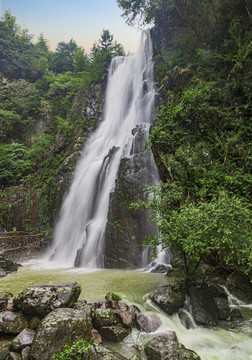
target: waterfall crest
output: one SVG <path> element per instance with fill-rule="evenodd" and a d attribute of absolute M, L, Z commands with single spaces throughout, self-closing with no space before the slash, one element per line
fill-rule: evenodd
<path fill-rule="evenodd" d="M 50 257 L 56 262 L 71 266 L 79 266 L 91 268 L 98 268 L 103 267 L 104 236 L 106 227 L 110 193 L 113 191 L 121 159 L 130 156 L 133 138 L 132 129 L 141 124 L 145 124 L 147 131 L 151 122 L 154 105 L 155 90 L 153 82 L 152 45 L 149 29 L 142 33 L 139 48 L 134 56 L 113 58 L 109 71 L 108 82 L 105 99 L 104 120 L 90 137 L 84 147 L 81 158 L 77 164 L 70 190 L 62 206 L 60 217 L 55 230 L 55 238 Z"/>

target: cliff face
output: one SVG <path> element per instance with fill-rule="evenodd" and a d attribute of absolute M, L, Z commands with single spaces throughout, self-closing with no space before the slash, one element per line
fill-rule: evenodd
<path fill-rule="evenodd" d="M 140 199 L 145 201 L 148 195 L 145 189 L 146 185 L 153 185 L 158 175 L 153 160 L 151 150 L 143 151 L 144 143 L 147 141 L 146 128 L 142 125 L 132 130 L 134 137 L 130 158 L 123 158 L 121 161 L 114 191 L 110 196 L 110 200 L 105 238 L 105 267 L 110 268 L 134 268 L 146 265 L 149 260 L 148 253 L 144 257 L 142 245 L 146 235 L 153 235 L 155 231 L 155 227 L 153 223 L 148 220 L 148 214 L 142 209 L 134 209 L 129 205 Z"/>

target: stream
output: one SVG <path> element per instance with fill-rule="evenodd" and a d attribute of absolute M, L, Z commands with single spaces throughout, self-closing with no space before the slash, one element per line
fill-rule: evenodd
<path fill-rule="evenodd" d="M 178 340 L 188 348 L 197 352 L 200 356 L 202 360 L 252 360 L 252 310 L 246 307 L 240 307 L 245 321 L 226 322 L 224 321 L 217 327 L 210 328 L 205 328 L 198 326 L 192 329 L 187 330 L 182 324 L 178 315 L 168 316 L 148 299 L 148 293 L 163 286 L 168 284 L 170 280 L 162 274 L 149 273 L 142 270 L 129 271 L 100 269 L 95 269 L 60 268 L 52 263 L 47 264 L 37 261 L 32 261 L 23 265 L 17 273 L 13 273 L 0 280 L 0 285 L 1 291 L 9 291 L 16 295 L 28 286 L 33 285 L 47 283 L 59 283 L 76 281 L 80 283 L 82 287 L 82 292 L 79 298 L 89 301 L 96 301 L 103 300 L 108 291 L 113 291 L 122 296 L 124 302 L 137 305 L 142 312 L 148 312 L 160 318 L 162 324 L 158 330 L 154 333 L 147 334 L 134 329 L 132 333 L 120 344 L 107 344 L 127 357 L 132 355 L 132 346 L 142 344 L 146 342 L 155 334 L 162 333 L 168 330 L 174 330 L 177 334 Z"/>

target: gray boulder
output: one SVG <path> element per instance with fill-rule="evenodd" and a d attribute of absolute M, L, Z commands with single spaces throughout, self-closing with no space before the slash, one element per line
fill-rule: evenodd
<path fill-rule="evenodd" d="M 160 326 L 161 325 L 161 321 L 155 316 L 151 314 L 147 313 L 141 313 L 137 315 L 136 320 L 137 328 L 141 331 L 148 333 L 156 331 Z"/>
<path fill-rule="evenodd" d="M 35 334 L 36 333 L 32 330 L 28 329 L 23 329 L 19 334 L 12 342 L 10 348 L 10 350 L 16 352 L 21 353 L 22 350 L 26 347 L 31 345 L 33 341 Z"/>
<path fill-rule="evenodd" d="M 24 328 L 28 327 L 28 322 L 26 318 L 23 314 L 17 312 L 5 311 L 4 312 L 0 312 L 0 332 L 2 332 L 8 334 L 17 334 L 21 332 Z"/>
<path fill-rule="evenodd" d="M 6 360 L 8 355 L 9 355 L 9 351 L 6 347 L 0 346 L 0 360 Z"/>
<path fill-rule="evenodd" d="M 192 309 L 192 314 L 194 319 L 197 324 L 202 325 L 216 325 L 218 321 L 218 309 L 211 292 L 209 288 L 195 287 L 189 289 L 189 293 Z"/>
<path fill-rule="evenodd" d="M 100 308 L 96 310 L 94 314 L 94 324 L 95 328 L 99 329 L 104 326 L 108 326 L 115 325 L 119 323 L 119 321 L 113 311 L 114 310 L 108 309 L 102 309 Z"/>
<path fill-rule="evenodd" d="M 9 298 L 13 297 L 13 294 L 9 292 L 0 292 L 0 311 L 4 311 L 7 310 L 7 306 L 8 300 Z"/>
<path fill-rule="evenodd" d="M 185 295 L 174 291 L 171 286 L 168 286 L 163 289 L 158 290 L 151 293 L 149 297 L 155 303 L 165 312 L 169 315 L 171 315 L 179 310 L 183 305 L 185 301 Z"/>
<path fill-rule="evenodd" d="M 31 348 L 31 360 L 47 360 L 52 358 L 54 354 L 59 353 L 62 349 L 63 344 L 71 337 L 72 342 L 78 339 L 83 338 L 88 341 L 91 339 L 92 323 L 91 318 L 86 315 L 86 313 L 81 310 L 69 308 L 65 308 L 63 309 L 56 309 L 46 316 L 42 321 L 37 331 Z"/>
<path fill-rule="evenodd" d="M 10 352 L 9 357 L 8 355 L 7 360 L 22 360 L 21 354 L 13 352 Z"/>
<path fill-rule="evenodd" d="M 100 329 L 100 333 L 105 340 L 113 342 L 119 342 L 121 341 L 130 334 L 131 330 L 129 328 L 125 328 L 119 325 L 115 326 L 105 326 Z"/>
<path fill-rule="evenodd" d="M 14 298 L 14 306 L 26 314 L 37 316 L 45 316 L 53 310 L 59 308 L 68 307 L 72 307 L 77 300 L 81 292 L 81 286 L 76 282 L 52 285 L 54 284 L 47 284 L 34 286 L 30 286 Z"/>
<path fill-rule="evenodd" d="M 125 357 L 114 351 L 110 349 L 104 348 L 102 345 L 98 344 L 94 344 L 92 347 L 88 356 L 84 356 L 83 355 L 82 360 L 91 360 L 89 359 L 96 360 L 127 360 Z"/>
<path fill-rule="evenodd" d="M 186 349 L 183 345 L 178 343 L 175 341 L 169 340 L 164 336 L 158 336 L 147 342 L 144 348 L 146 356 L 148 360 L 200 360 L 200 358 L 194 351 Z"/>

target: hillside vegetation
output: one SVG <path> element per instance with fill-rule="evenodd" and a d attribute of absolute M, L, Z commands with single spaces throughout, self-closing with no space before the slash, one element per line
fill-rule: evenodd
<path fill-rule="evenodd" d="M 68 43 L 60 42 L 54 52 L 50 51 L 46 39 L 41 35 L 36 43 L 32 44 L 32 39 L 27 30 L 22 30 L 10 12 L 6 12 L 0 24 L 0 168 L 0 194 L 1 198 L 0 211 L 0 225 L 2 229 L 13 230 L 39 230 L 43 225 L 43 230 L 52 226 L 69 182 L 81 149 L 89 133 L 93 131 L 102 117 L 103 95 L 105 87 L 108 69 L 111 59 L 115 56 L 124 54 L 123 47 L 115 41 L 108 30 L 103 30 L 100 39 L 94 43 L 91 54 L 87 55 L 83 49 L 72 39 Z"/>
<path fill-rule="evenodd" d="M 251 276 L 252 263 L 251 212 L 251 148 L 252 72 L 252 9 L 251 2 L 244 0 L 159 0 L 146 3 L 145 1 L 117 1 L 129 23 L 139 23 L 154 22 L 155 26 L 152 32 L 154 44 L 157 82 L 160 101 L 158 113 L 150 135 L 149 143 L 153 150 L 157 163 L 163 173 L 163 183 L 151 189 L 154 194 L 147 204 L 140 201 L 139 205 L 152 210 L 154 220 L 158 222 L 158 236 L 149 238 L 146 242 L 153 245 L 154 250 L 160 242 L 165 249 L 172 249 L 178 273 L 188 280 L 197 278 L 202 259 L 228 275 L 238 272 Z"/>

